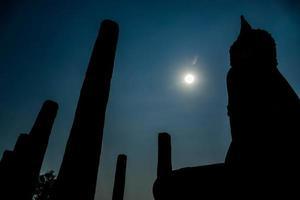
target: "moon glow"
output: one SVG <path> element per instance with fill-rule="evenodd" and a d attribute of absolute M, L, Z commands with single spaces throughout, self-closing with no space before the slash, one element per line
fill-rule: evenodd
<path fill-rule="evenodd" d="M 184 77 L 184 82 L 189 85 L 193 84 L 195 81 L 195 76 L 194 75 L 189 73 L 190 74 L 186 74 Z"/>

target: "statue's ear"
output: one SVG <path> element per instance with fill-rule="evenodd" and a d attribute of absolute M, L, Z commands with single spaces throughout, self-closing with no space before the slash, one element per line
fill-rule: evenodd
<path fill-rule="evenodd" d="M 241 27 L 239 37 L 241 37 L 252 30 L 252 28 L 250 24 L 248 23 L 244 17 L 245 16 L 241 16 Z"/>

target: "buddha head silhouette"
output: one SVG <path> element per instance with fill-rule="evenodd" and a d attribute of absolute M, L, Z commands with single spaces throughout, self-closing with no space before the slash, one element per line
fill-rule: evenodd
<path fill-rule="evenodd" d="M 249 68 L 253 69 L 255 68 L 262 69 L 275 68 L 277 66 L 276 51 L 276 45 L 274 40 L 270 34 L 266 31 L 259 29 L 253 29 L 243 16 L 241 16 L 241 26 L 240 33 L 237 39 L 233 44 L 230 49 L 230 63 L 232 68 Z"/>

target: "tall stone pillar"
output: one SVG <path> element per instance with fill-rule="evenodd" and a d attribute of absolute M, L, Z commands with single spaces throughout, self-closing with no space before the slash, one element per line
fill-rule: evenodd
<path fill-rule="evenodd" d="M 73 199 L 80 200 L 93 200 L 95 192 L 102 142 L 104 124 L 106 107 L 109 96 L 110 85 L 113 69 L 118 36 L 118 24 L 109 20 L 104 20 L 101 25 L 100 29 L 92 54 L 81 90 L 73 123 L 68 141 L 66 147 L 62 163 L 57 180 L 56 191 L 54 195 L 54 199 L 59 200 Z"/>
<path fill-rule="evenodd" d="M 158 158 L 157 173 L 157 177 L 162 177 L 171 173 L 172 171 L 171 149 L 171 136 L 167 133 L 159 133 L 158 140 Z"/>
<path fill-rule="evenodd" d="M 0 199 L 2 199 L 1 196 L 2 196 L 7 200 L 23 199 L 24 200 L 31 200 L 37 183 L 40 171 L 46 150 L 48 143 L 49 138 L 55 118 L 57 113 L 58 107 L 57 103 L 49 100 L 46 100 L 43 105 L 29 134 L 20 134 L 16 143 L 13 151 L 5 151 L 1 164 L 0 170 L 1 178 L 0 183 L 2 189 Z"/>
<path fill-rule="evenodd" d="M 122 154 L 118 156 L 117 162 L 115 175 L 115 179 L 113 191 L 113 195 L 112 200 L 123 200 L 125 184 L 126 172 L 126 170 L 127 156 Z"/>
<path fill-rule="evenodd" d="M 20 135 L 14 149 L 17 157 L 17 161 L 19 164 L 20 172 L 22 172 L 24 181 L 23 180 L 23 185 L 20 186 L 22 191 L 24 192 L 25 199 L 31 200 L 34 192 L 44 158 L 48 144 L 49 139 L 54 122 L 57 114 L 58 108 L 58 104 L 55 102 L 50 100 L 46 100 L 43 104 L 41 109 L 29 134 L 30 135 L 22 134 Z"/>
<path fill-rule="evenodd" d="M 13 151 L 5 150 L 3 154 L 2 158 L 0 162 L 0 199 L 13 200 L 10 196 L 13 188 L 15 188 L 15 181 L 13 176 L 12 178 L 13 172 L 16 172 L 16 168 L 15 160 L 16 162 L 15 156 L 15 152 Z M 14 194 L 11 195 L 14 197 Z"/>

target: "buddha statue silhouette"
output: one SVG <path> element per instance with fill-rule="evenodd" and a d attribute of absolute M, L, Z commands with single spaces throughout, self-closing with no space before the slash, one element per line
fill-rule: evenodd
<path fill-rule="evenodd" d="M 300 119 L 300 102 L 298 97 L 286 80 L 278 70 L 277 65 L 275 41 L 269 33 L 260 29 L 253 29 L 242 15 L 241 20 L 241 30 L 237 39 L 230 48 L 230 60 L 231 68 L 228 73 L 227 77 L 228 99 L 228 114 L 230 118 L 232 141 L 226 159 L 226 164 L 242 167 L 257 167 L 261 169 L 276 165 L 287 165 L 296 159 L 297 136 L 300 131 L 299 121 Z"/>
<path fill-rule="evenodd" d="M 210 199 L 233 197 L 243 199 L 265 195 L 275 196 L 276 192 L 280 191 L 286 194 L 293 194 L 284 189 L 288 184 L 291 189 L 294 182 L 287 180 L 293 178 L 297 180 L 299 168 L 298 137 L 300 130 L 300 100 L 289 84 L 279 71 L 277 67 L 276 48 L 275 41 L 269 33 L 260 29 L 253 29 L 242 15 L 240 35 L 230 48 L 230 61 L 231 67 L 227 76 L 228 102 L 228 113 L 230 121 L 232 140 L 224 163 L 195 167 L 189 167 L 173 170 L 170 164 L 160 160 L 167 157 L 171 163 L 171 155 L 167 155 L 171 147 L 159 145 L 159 156 L 158 169 L 169 169 L 163 174 L 159 174 L 154 184 L 153 191 L 156 200 L 171 199 L 200 199 L 206 197 Z"/>

